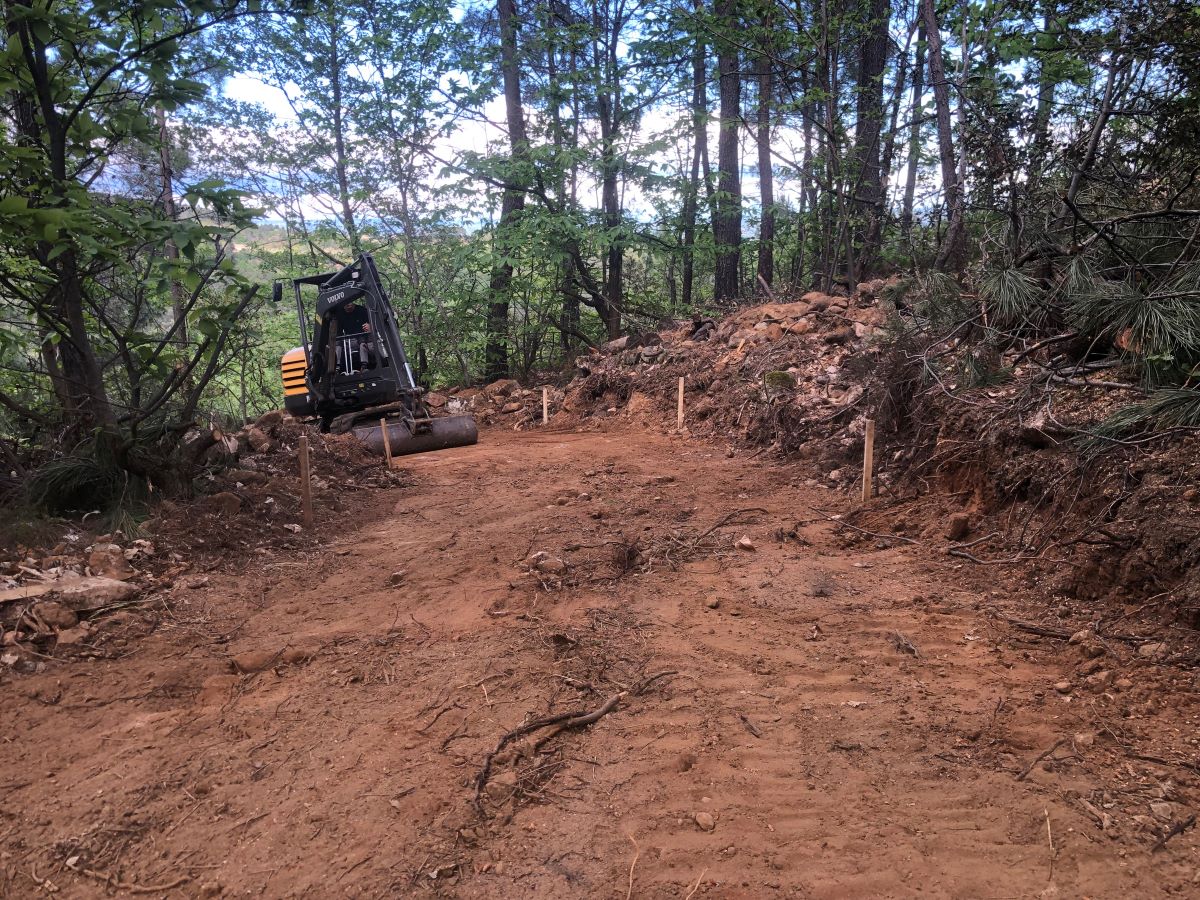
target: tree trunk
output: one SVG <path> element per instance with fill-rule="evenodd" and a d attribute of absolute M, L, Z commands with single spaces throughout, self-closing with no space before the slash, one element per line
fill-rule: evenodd
<path fill-rule="evenodd" d="M 757 275 L 767 287 L 773 284 L 774 274 L 775 208 L 773 174 L 771 154 L 771 111 L 774 91 L 773 80 L 773 68 L 768 37 L 772 24 L 768 15 L 761 24 L 764 34 L 761 40 L 758 73 L 758 101 L 756 121 L 757 131 L 756 135 L 759 173 L 761 213 Z"/>
<path fill-rule="evenodd" d="M 858 269 L 865 275 L 873 266 L 878 253 L 881 230 L 879 218 L 883 190 L 881 164 L 881 132 L 884 115 L 883 100 L 883 76 L 888 54 L 890 1 L 886 0 L 870 0 L 865 36 L 860 47 L 854 155 L 857 167 L 856 178 L 858 185 L 855 195 L 855 243 Z M 852 280 L 860 273 L 848 272 Z"/>
<path fill-rule="evenodd" d="M 514 220 L 524 208 L 523 174 L 514 170 L 528 153 L 517 46 L 515 0 L 498 0 L 501 44 L 501 63 L 511 158 L 510 171 L 506 174 L 497 239 L 496 251 L 502 259 L 493 265 L 489 286 L 485 356 L 485 376 L 489 381 L 509 376 L 508 318 L 512 287 L 513 266 L 510 260 L 514 248 L 511 235 Z"/>
<path fill-rule="evenodd" d="M 739 280 L 742 218 L 740 164 L 738 136 L 741 118 L 739 59 L 736 45 L 729 40 L 719 40 L 718 65 L 720 81 L 720 126 L 718 148 L 719 183 L 713 227 L 713 233 L 716 250 L 716 267 L 714 299 L 720 302 L 734 300 L 739 294 Z M 723 34 L 732 34 L 737 27 L 736 0 L 717 0 L 716 9 Z"/>
<path fill-rule="evenodd" d="M 338 197 L 351 254 L 357 257 L 362 250 L 349 190 L 348 157 L 345 141 L 345 125 L 342 106 L 342 90 L 343 62 L 339 52 L 340 22 L 334 12 L 330 18 L 330 79 L 334 134 L 335 170 L 338 187 Z"/>
<path fill-rule="evenodd" d="M 177 222 L 177 210 L 174 198 L 173 171 L 170 135 L 167 125 L 165 109 L 160 105 L 155 108 L 156 122 L 159 133 L 160 176 L 163 213 L 170 222 Z M 175 344 L 182 349 L 189 345 L 189 337 L 186 316 L 186 293 L 177 273 L 173 273 L 170 279 L 173 319 L 176 324 Z M 165 257 L 175 263 L 180 259 L 180 253 L 174 238 L 168 238 L 164 245 Z M 185 389 L 190 389 L 192 383 L 190 376 L 184 382 Z"/>
<path fill-rule="evenodd" d="M 888 103 L 890 109 L 888 130 L 883 145 L 881 164 L 881 192 L 877 206 L 875 221 L 876 231 L 873 237 L 873 243 L 878 248 L 882 248 L 882 239 L 883 225 L 891 206 L 890 202 L 892 175 L 899 129 L 899 115 L 908 76 L 908 56 L 913 34 L 911 30 L 905 45 L 898 50 L 896 58 L 896 74 L 891 97 Z"/>
<path fill-rule="evenodd" d="M 921 129 L 923 117 L 923 105 L 926 40 L 926 27 L 923 19 L 918 23 L 917 42 L 912 73 L 911 124 L 909 139 L 906 181 L 901 218 L 901 232 L 906 245 L 911 245 L 911 234 L 921 142 Z"/>
<path fill-rule="evenodd" d="M 707 159 L 707 71 L 703 32 L 697 29 L 692 50 L 692 90 L 691 113 L 693 142 L 688 186 L 684 197 L 682 234 L 683 254 L 681 281 L 682 306 L 686 309 L 692 308 L 694 300 L 694 260 L 696 227 L 699 199 L 701 163 Z M 703 13 L 703 0 L 695 0 L 695 10 L 698 17 Z"/>
<path fill-rule="evenodd" d="M 951 124 L 951 112 L 948 85 L 945 73 L 941 38 L 934 0 L 921 0 L 921 10 L 927 33 L 929 69 L 930 79 L 934 94 L 941 172 L 949 222 L 946 235 L 935 261 L 935 268 L 944 272 L 959 273 L 965 264 L 965 235 L 963 186 L 959 184 Z"/>

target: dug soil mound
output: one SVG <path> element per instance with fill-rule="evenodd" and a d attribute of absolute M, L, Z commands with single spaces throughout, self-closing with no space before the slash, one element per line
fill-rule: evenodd
<path fill-rule="evenodd" d="M 793 301 L 750 306 L 719 321 L 700 319 L 608 344 L 578 359 L 576 376 L 563 386 L 546 388 L 552 429 L 591 429 L 626 421 L 674 434 L 680 378 L 684 393 L 684 431 L 733 447 L 766 450 L 805 464 L 811 485 L 850 497 L 860 492 L 866 422 L 875 422 L 875 497 L 849 514 L 862 540 L 931 541 L 984 579 L 1003 577 L 1044 599 L 1048 611 L 1065 610 L 1061 627 L 1113 618 L 1140 621 L 1147 629 L 1182 626 L 1180 659 L 1195 658 L 1194 626 L 1200 623 L 1200 436 L 1188 428 L 1130 441 L 1103 437 L 1102 425 L 1112 414 L 1144 396 L 1119 356 L 1095 359 L 1069 342 L 1011 344 L 981 362 L 979 346 L 964 339 L 914 341 L 908 307 L 896 309 L 903 288 L 894 281 L 865 283 L 850 297 L 810 293 Z M 505 381 L 459 395 L 486 421 L 522 429 L 542 426 L 542 392 Z"/>

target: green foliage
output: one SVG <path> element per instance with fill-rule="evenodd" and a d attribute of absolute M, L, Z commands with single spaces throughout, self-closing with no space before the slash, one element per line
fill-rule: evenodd
<path fill-rule="evenodd" d="M 34 505 L 54 514 L 73 513 L 78 514 L 96 510 L 106 514 L 127 517 L 130 508 L 146 501 L 144 485 L 133 477 L 110 441 L 102 438 L 79 445 L 73 452 L 49 461 L 32 473 L 25 487 L 26 498 Z"/>
<path fill-rule="evenodd" d="M 980 294 L 986 305 L 991 317 L 990 325 L 1001 330 L 1009 330 L 1029 325 L 1038 325 L 1045 319 L 1045 312 L 1040 302 L 1040 293 L 1034 280 L 1022 271 L 1014 268 L 1004 268 L 991 271 L 985 275 L 980 286 Z"/>
<path fill-rule="evenodd" d="M 1161 389 L 1153 392 L 1143 401 L 1122 407 L 1080 439 L 1081 448 L 1086 452 L 1093 453 L 1109 448 L 1115 443 L 1177 429 L 1200 430 L 1200 389 L 1183 387 Z"/>

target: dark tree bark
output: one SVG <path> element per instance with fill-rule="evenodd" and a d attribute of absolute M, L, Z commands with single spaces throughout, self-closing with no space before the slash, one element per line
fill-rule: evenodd
<path fill-rule="evenodd" d="M 917 41 L 912 72 L 911 127 L 909 138 L 907 171 L 901 218 L 901 232 L 905 244 L 910 244 L 918 165 L 921 143 L 921 130 L 923 119 L 923 105 L 926 41 L 926 30 L 923 18 L 918 24 Z"/>
<path fill-rule="evenodd" d="M 343 224 L 352 255 L 357 258 L 362 249 L 349 188 L 348 155 L 345 140 L 345 128 L 342 85 L 345 63 L 340 55 L 339 42 L 341 24 L 335 7 L 330 6 L 330 80 L 334 138 L 335 170 L 338 188 L 338 198 L 342 213 Z"/>
<path fill-rule="evenodd" d="M 720 126 L 718 148 L 719 179 L 713 228 L 716 257 L 714 300 L 727 301 L 738 298 L 742 221 L 740 161 L 738 139 L 741 117 L 741 89 L 738 48 L 731 40 L 720 40 L 718 47 L 718 68 L 720 80 Z M 717 0 L 716 9 L 722 34 L 733 34 L 737 27 L 737 0 Z"/>
<path fill-rule="evenodd" d="M 758 100 L 756 120 L 756 136 L 759 176 L 761 213 L 757 277 L 768 287 L 773 284 L 774 276 L 775 206 L 773 172 L 771 152 L 771 122 L 774 84 L 769 35 L 773 24 L 768 14 L 763 18 L 757 78 L 758 82 Z"/>
<path fill-rule="evenodd" d="M 706 47 L 702 31 L 697 29 L 692 50 L 692 95 L 691 106 L 692 128 L 692 151 L 688 186 L 684 199 L 682 233 L 683 256 L 681 282 L 681 298 L 684 308 L 690 308 L 694 301 L 694 259 L 696 227 L 699 199 L 701 164 L 707 165 L 707 82 Z M 703 0 L 695 0 L 695 11 L 698 17 L 703 13 Z M 705 171 L 706 185 L 709 177 Z"/>
<path fill-rule="evenodd" d="M 854 153 L 857 169 L 857 190 L 855 194 L 855 241 L 858 272 L 848 272 L 851 280 L 871 269 L 879 253 L 881 234 L 880 216 L 883 191 L 881 160 L 881 133 L 884 116 L 883 91 L 883 75 L 888 57 L 890 0 L 868 0 L 866 31 L 860 47 L 857 95 L 857 118 Z"/>
<path fill-rule="evenodd" d="M 921 10 L 927 34 L 930 79 L 934 94 L 940 162 L 944 193 L 949 220 L 946 234 L 935 261 L 935 268 L 944 272 L 959 273 L 965 263 L 965 233 L 963 185 L 959 184 L 951 124 L 951 114 L 949 90 L 944 67 L 943 50 L 934 0 L 921 0 Z"/>
<path fill-rule="evenodd" d="M 502 259 L 493 265 L 489 286 L 485 355 L 485 377 L 490 380 L 509 376 L 508 319 L 514 267 L 510 260 L 513 238 L 512 233 L 514 221 L 524 208 L 524 175 L 517 170 L 527 153 L 528 146 L 521 92 L 521 79 L 517 47 L 516 9 L 514 0 L 498 0 L 501 46 L 501 64 L 511 159 L 502 200 L 496 251 Z"/>

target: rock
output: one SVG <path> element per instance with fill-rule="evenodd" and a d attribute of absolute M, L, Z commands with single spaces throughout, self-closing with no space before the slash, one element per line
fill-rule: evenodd
<path fill-rule="evenodd" d="M 242 499 L 236 494 L 227 491 L 223 491 L 205 498 L 204 506 L 216 515 L 224 517 L 233 517 L 241 511 Z"/>
<path fill-rule="evenodd" d="M 389 579 L 389 584 L 392 586 L 397 586 L 403 583 L 406 577 L 407 572 L 403 570 L 392 573 Z"/>
<path fill-rule="evenodd" d="M 85 624 L 81 624 L 73 628 L 68 628 L 60 631 L 57 636 L 56 646 L 66 646 L 81 644 L 91 633 L 90 629 Z"/>
<path fill-rule="evenodd" d="M 224 889 L 220 882 L 213 881 L 201 884 L 199 889 L 201 897 L 218 897 L 223 893 Z"/>
<path fill-rule="evenodd" d="M 1149 807 L 1151 812 L 1154 817 L 1165 822 L 1169 822 L 1173 820 L 1175 816 L 1175 808 L 1173 803 L 1161 800 L 1150 802 Z"/>
<path fill-rule="evenodd" d="M 825 335 L 824 340 L 827 344 L 834 345 L 839 345 L 848 343 L 855 338 L 855 334 L 854 329 L 848 326 L 844 326 L 835 329 L 829 332 Z"/>
<path fill-rule="evenodd" d="M 705 602 L 705 606 L 710 609 L 714 609 L 718 608 L 720 604 L 720 599 L 713 597 L 709 597 Z"/>
<path fill-rule="evenodd" d="M 437 392 L 429 392 L 424 398 L 426 404 L 430 407 L 435 409 L 439 409 L 446 406 L 448 401 L 446 396 Z"/>
<path fill-rule="evenodd" d="M 273 447 L 273 443 L 267 434 L 260 428 L 256 426 L 251 426 L 246 432 L 246 440 L 250 448 L 256 453 L 264 453 L 268 451 Z"/>
<path fill-rule="evenodd" d="M 513 793 L 518 783 L 518 777 L 516 772 L 511 769 L 507 769 L 496 773 L 490 779 L 486 787 L 486 792 L 490 798 L 496 801 L 502 801 L 508 799 Z"/>
<path fill-rule="evenodd" d="M 712 814 L 702 811 L 695 813 L 694 818 L 695 823 L 702 831 L 711 832 L 715 829 L 715 820 Z"/>
<path fill-rule="evenodd" d="M 1054 690 L 1060 694 L 1069 694 L 1073 689 L 1072 682 L 1064 680 L 1056 683 L 1054 686 Z"/>
<path fill-rule="evenodd" d="M 1165 654 L 1168 648 L 1166 642 L 1150 642 L 1141 645 L 1137 648 L 1137 652 L 1140 657 L 1147 658 L 1156 658 Z"/>
<path fill-rule="evenodd" d="M 511 414 L 519 411 L 523 409 L 523 404 L 518 401 L 513 401 L 505 404 L 500 410 L 502 414 Z"/>
<path fill-rule="evenodd" d="M 795 379 L 791 374 L 785 371 L 768 371 L 763 376 L 764 388 L 769 397 L 792 392 L 795 388 Z"/>
<path fill-rule="evenodd" d="M 121 548 L 117 544 L 108 543 L 106 544 L 96 544 L 88 557 L 87 564 L 92 573 L 98 576 L 124 581 L 136 574 L 128 562 Z"/>
<path fill-rule="evenodd" d="M 1112 672 L 1107 670 L 1102 670 L 1088 676 L 1085 680 L 1087 687 L 1092 691 L 1100 692 L 1107 688 L 1112 680 Z"/>
<path fill-rule="evenodd" d="M 74 608 L 93 608 L 123 601 L 137 594 L 140 589 L 136 586 L 119 580 L 101 577 L 91 577 L 82 579 L 58 590 L 58 595 Z"/>
<path fill-rule="evenodd" d="M 604 352 L 612 353 L 625 350 L 629 341 L 629 336 L 626 335 L 605 343 L 603 347 Z"/>
<path fill-rule="evenodd" d="M 1112 687 L 1118 691 L 1127 691 L 1134 687 L 1134 682 L 1130 678 L 1122 676 L 1114 681 Z"/>
<path fill-rule="evenodd" d="M 274 410 L 266 412 L 255 421 L 254 426 L 262 430 L 266 430 L 279 425 L 283 422 L 285 415 L 284 410 Z"/>
<path fill-rule="evenodd" d="M 312 646 L 296 646 L 286 648 L 281 655 L 280 659 L 283 663 L 292 665 L 306 662 L 316 656 L 320 649 Z"/>
<path fill-rule="evenodd" d="M 553 556 L 543 551 L 539 551 L 528 558 L 526 562 L 530 569 L 552 575 L 563 575 L 567 570 L 567 564 L 561 559 Z"/>
<path fill-rule="evenodd" d="M 1083 629 L 1072 634 L 1068 642 L 1069 644 L 1074 645 L 1082 643 L 1086 641 L 1091 637 L 1092 633 L 1091 629 Z"/>
<path fill-rule="evenodd" d="M 273 666 L 281 660 L 283 654 L 278 651 L 261 650 L 245 651 L 230 658 L 230 664 L 234 671 L 240 674 L 251 674 L 263 671 Z"/>
<path fill-rule="evenodd" d="M 807 318 L 802 318 L 786 326 L 787 333 L 801 335 L 808 333 L 811 329 L 811 321 Z"/>
<path fill-rule="evenodd" d="M 735 548 L 747 552 L 754 552 L 756 548 L 752 540 L 746 535 L 742 535 L 735 543 Z"/>
<path fill-rule="evenodd" d="M 1075 746 L 1079 748 L 1089 748 L 1093 746 L 1095 742 L 1095 735 L 1090 732 L 1081 732 L 1075 734 L 1072 739 Z"/>
<path fill-rule="evenodd" d="M 507 397 L 520 388 L 519 383 L 513 379 L 499 379 L 487 385 L 482 392 L 489 397 Z"/>
<path fill-rule="evenodd" d="M 970 518 L 968 513 L 956 513 L 950 517 L 946 531 L 946 536 L 949 541 L 960 541 L 970 533 Z"/>
<path fill-rule="evenodd" d="M 1020 435 L 1022 442 L 1035 449 L 1043 449 L 1058 443 L 1067 434 L 1062 428 L 1052 425 L 1045 410 L 1040 410 L 1030 419 L 1022 424 Z"/>
<path fill-rule="evenodd" d="M 77 625 L 78 617 L 74 611 L 64 603 L 53 600 L 46 600 L 35 603 L 31 608 L 30 613 L 48 626 L 56 630 L 70 629 Z"/>

